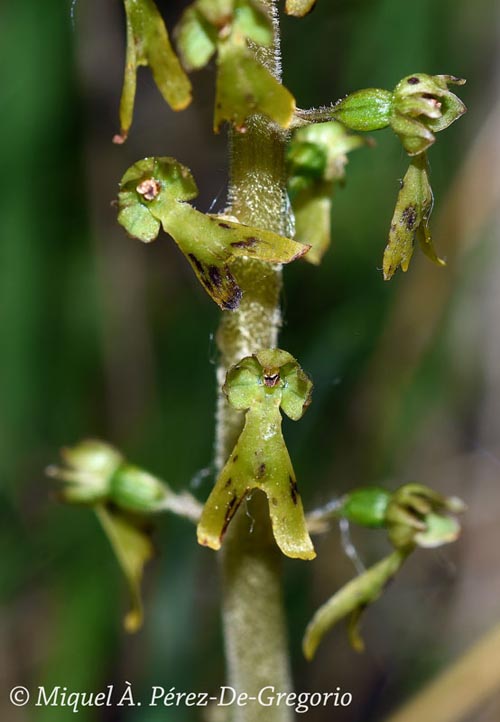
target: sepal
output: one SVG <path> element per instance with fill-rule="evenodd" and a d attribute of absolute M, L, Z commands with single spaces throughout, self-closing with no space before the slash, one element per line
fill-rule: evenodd
<path fill-rule="evenodd" d="M 132 123 L 137 81 L 137 69 L 141 66 L 149 66 L 158 89 L 168 104 L 175 110 L 182 110 L 191 103 L 191 84 L 171 46 L 168 34 L 162 18 L 153 0 L 124 0 L 127 30 L 127 44 L 123 87 L 120 105 L 120 133 L 113 138 L 114 143 L 123 143 L 126 139 Z"/>

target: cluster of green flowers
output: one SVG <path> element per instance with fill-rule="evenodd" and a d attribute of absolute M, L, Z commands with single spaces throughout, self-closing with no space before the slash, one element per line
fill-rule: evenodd
<path fill-rule="evenodd" d="M 120 131 L 113 141 L 124 143 L 132 125 L 138 66 L 149 65 L 158 89 L 173 110 L 181 110 L 191 103 L 192 87 L 187 73 L 202 68 L 214 58 L 217 70 L 214 130 L 229 122 L 235 133 L 245 133 L 251 118 L 257 114 L 283 138 L 289 129 L 295 129 L 287 153 L 288 189 L 295 218 L 295 238 L 239 223 L 229 209 L 222 215 L 203 214 L 190 203 L 199 192 L 189 169 L 171 157 L 145 158 L 130 167 L 121 180 L 118 201 L 118 221 L 130 235 L 146 243 L 155 240 L 162 229 L 175 240 L 205 291 L 224 312 L 236 312 L 245 289 L 238 275 L 241 257 L 276 266 L 302 258 L 314 264 L 320 263 L 330 243 L 330 212 L 334 186 L 343 180 L 348 152 L 368 142 L 350 131 L 372 132 L 390 126 L 410 157 L 410 166 L 401 184 L 383 262 L 384 278 L 390 279 L 398 267 L 407 271 L 416 239 L 429 258 L 443 265 L 434 249 L 428 225 L 433 203 L 426 153 L 438 134 L 466 112 L 464 104 L 447 86 L 465 82 L 452 76 L 415 74 L 402 79 L 393 90 L 363 89 L 320 111 L 299 111 L 291 94 L 260 58 L 273 53 L 273 18 L 260 0 L 194 0 L 185 10 L 175 30 L 177 54 L 154 0 L 124 0 L 127 28 L 127 50 L 120 113 Z M 144 564 L 152 556 L 152 545 L 144 526 L 145 517 L 169 509 L 197 521 L 199 543 L 219 550 L 228 526 L 247 494 L 257 488 L 267 496 L 275 541 L 286 556 L 313 560 L 315 553 L 290 457 L 282 433 L 282 412 L 294 421 L 300 419 L 310 403 L 312 383 L 289 352 L 265 348 L 241 360 L 228 371 L 223 391 L 231 407 L 246 414 L 243 429 L 203 509 L 190 494 L 175 494 L 162 480 L 127 462 L 119 451 L 100 441 L 86 441 L 62 452 L 63 465 L 48 468 L 51 476 L 63 482 L 60 498 L 67 503 L 89 505 L 96 511 L 127 578 L 132 593 L 132 609 L 126 618 L 127 629 L 136 630 L 142 621 L 140 585 Z M 356 489 L 336 506 L 336 515 L 366 526 L 386 528 L 393 553 L 340 590 L 317 612 L 306 632 L 303 649 L 309 659 L 327 630 L 342 617 L 350 616 L 350 637 L 356 649 L 363 647 L 357 625 L 362 610 L 380 595 L 384 586 L 416 547 L 434 547 L 454 540 L 460 531 L 455 516 L 464 505 L 417 484 L 408 484 L 392 493 L 379 488 Z M 303 16 L 312 10 L 316 0 L 286 0 L 285 8 L 289 15 Z"/>

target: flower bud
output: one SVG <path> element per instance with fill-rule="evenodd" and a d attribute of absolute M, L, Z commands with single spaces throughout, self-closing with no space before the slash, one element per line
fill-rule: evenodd
<path fill-rule="evenodd" d="M 350 521 L 363 526 L 376 528 L 384 526 L 388 504 L 391 498 L 391 493 L 382 488 L 373 486 L 375 487 L 366 487 L 357 489 L 345 496 L 340 507 L 336 513 Z"/>
<path fill-rule="evenodd" d="M 151 474 L 131 464 L 123 464 L 117 470 L 110 481 L 109 499 L 122 509 L 129 511 L 141 513 L 149 513 L 161 510 L 164 506 L 163 502 L 169 496 L 169 489 L 161 481 Z"/>
<path fill-rule="evenodd" d="M 392 104 L 392 95 L 390 91 L 377 88 L 368 88 L 351 93 L 332 108 L 332 116 L 350 129 L 356 131 L 373 131 L 387 127 L 390 123 Z"/>

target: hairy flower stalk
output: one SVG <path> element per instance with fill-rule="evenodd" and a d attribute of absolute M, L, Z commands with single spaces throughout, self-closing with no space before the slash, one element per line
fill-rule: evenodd
<path fill-rule="evenodd" d="M 291 687 L 288 649 L 282 595 L 280 554 L 272 536 L 267 501 L 262 493 L 256 492 L 249 502 L 243 504 L 229 528 L 222 551 L 223 601 L 223 621 L 228 668 L 228 682 L 239 691 L 255 696 L 262 687 L 272 684 L 277 690 L 287 692 Z M 231 131 L 230 202 L 229 213 L 239 221 L 286 235 L 290 221 L 286 203 L 284 154 L 287 134 L 261 116 L 254 116 L 248 121 L 244 133 Z M 280 269 L 253 259 L 237 259 L 239 277 L 245 290 L 240 306 L 236 311 L 223 313 L 217 337 L 220 359 L 216 376 L 221 389 L 228 369 L 240 359 L 264 348 L 276 347 L 281 319 L 279 300 L 282 281 Z M 221 394 L 218 403 L 216 441 L 216 463 L 218 470 L 222 468 L 236 441 L 243 425 L 243 413 L 231 408 Z M 276 77 L 280 77 L 279 30 L 275 0 L 265 0 L 263 4 L 273 16 L 274 42 L 270 48 L 259 48 L 259 58 Z M 256 704 L 234 708 L 234 722 L 253 722 L 261 719 L 262 709 Z M 290 709 L 283 706 L 273 706 L 266 709 L 266 722 L 288 722 L 293 718 Z"/>

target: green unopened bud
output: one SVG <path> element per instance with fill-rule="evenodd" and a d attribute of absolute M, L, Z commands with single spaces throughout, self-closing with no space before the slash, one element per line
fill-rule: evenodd
<path fill-rule="evenodd" d="M 398 84 L 394 90 L 390 123 L 394 131 L 400 138 L 403 146 L 409 155 L 416 155 L 426 150 L 435 140 L 435 133 L 445 129 L 466 112 L 466 106 L 455 94 L 448 90 L 448 84 L 463 85 L 465 80 L 448 75 L 440 75 L 432 76 L 420 73 L 403 78 Z"/>
<path fill-rule="evenodd" d="M 390 124 L 392 105 L 392 95 L 389 91 L 377 88 L 368 88 L 351 93 L 332 108 L 332 116 L 349 128 L 356 131 L 375 131 L 386 127 Z"/>
<path fill-rule="evenodd" d="M 124 464 L 119 467 L 111 479 L 109 493 L 109 499 L 122 509 L 139 513 L 149 513 L 165 509 L 165 501 L 171 493 L 164 483 L 150 473 L 130 464 Z"/>
<path fill-rule="evenodd" d="M 345 496 L 336 514 L 341 516 L 357 524 L 368 527 L 383 527 L 385 523 L 387 508 L 392 494 L 381 487 L 366 487 L 357 489 Z"/>
<path fill-rule="evenodd" d="M 61 453 L 63 466 L 49 466 L 46 474 L 65 483 L 60 495 L 61 499 L 67 503 L 82 504 L 92 504 L 102 500 L 108 496 L 111 479 L 123 460 L 122 454 L 113 447 L 98 440 L 85 440 L 72 447 L 62 448 Z"/>
<path fill-rule="evenodd" d="M 387 508 L 386 519 L 386 525 L 391 542 L 397 548 L 404 549 L 415 545 L 426 548 L 434 548 L 455 541 L 460 533 L 460 525 L 454 515 L 465 511 L 465 506 L 461 500 L 455 497 L 447 498 L 423 485 L 412 483 L 403 486 L 394 492 Z"/>

